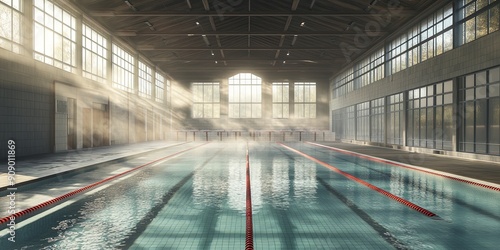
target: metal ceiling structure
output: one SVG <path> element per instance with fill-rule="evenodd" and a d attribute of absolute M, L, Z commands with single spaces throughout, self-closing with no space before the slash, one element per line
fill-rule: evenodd
<path fill-rule="evenodd" d="M 331 74 L 346 66 L 351 58 L 362 54 L 389 34 L 425 9 L 439 1 L 429 0 L 351 0 L 347 1 L 335 0 L 218 0 L 212 1 L 204 0 L 72 0 L 86 13 L 109 30 L 115 36 L 120 37 L 147 57 L 160 68 L 174 77 L 192 74 L 204 74 L 211 75 L 230 70 L 256 70 L 274 72 L 301 72 Z"/>

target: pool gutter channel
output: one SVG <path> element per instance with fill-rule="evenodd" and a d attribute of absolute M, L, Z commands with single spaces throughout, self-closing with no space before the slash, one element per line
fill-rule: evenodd
<path fill-rule="evenodd" d="M 13 218 L 16 220 L 29 214 L 42 212 L 51 207 L 59 204 L 69 198 L 78 194 L 84 193 L 102 184 L 112 180 L 115 180 L 132 172 L 134 172 L 140 169 L 161 161 L 181 154 L 186 152 L 200 147 L 210 143 L 209 142 L 173 153 L 169 155 L 130 169 L 123 172 L 104 179 L 93 183 L 81 188 L 79 188 L 70 192 L 49 200 L 27 209 L 18 212 L 2 218 L 0 218 L 0 225 L 6 224 L 8 222 Z M 67 172 L 78 171 L 87 172 L 91 170 L 82 171 L 82 168 L 87 169 L 87 168 L 92 169 L 102 164 L 108 165 L 115 161 L 119 162 L 126 161 L 125 157 L 131 159 L 136 158 L 138 154 L 134 154 L 133 156 L 127 156 L 122 158 L 116 159 L 106 162 L 88 166 L 73 170 L 65 171 Z M 181 143 L 166 147 L 149 151 L 147 152 L 149 153 L 167 148 L 181 145 L 187 143 Z M 59 175 L 57 174 L 50 176 L 53 177 Z M 43 177 L 44 179 L 49 177 Z M 138 153 L 143 154 L 144 152 Z"/>

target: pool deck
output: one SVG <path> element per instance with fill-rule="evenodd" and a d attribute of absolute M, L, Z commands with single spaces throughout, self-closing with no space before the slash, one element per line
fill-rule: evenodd
<path fill-rule="evenodd" d="M 383 147 L 359 145 L 346 143 L 328 142 L 320 142 L 319 144 L 367 155 L 407 164 L 458 175 L 497 184 L 500 184 L 500 162 L 490 162 L 478 160 L 472 160 L 442 155 L 435 155 L 411 152 Z"/>

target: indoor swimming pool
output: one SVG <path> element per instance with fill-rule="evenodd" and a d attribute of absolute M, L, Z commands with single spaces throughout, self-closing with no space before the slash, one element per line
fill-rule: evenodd
<path fill-rule="evenodd" d="M 247 161 L 250 175 L 252 236 L 254 249 L 496 249 L 500 243 L 500 191 L 497 185 L 439 173 L 429 172 L 425 169 L 380 162 L 340 152 L 313 143 L 215 142 L 190 142 L 120 163 L 115 163 L 139 168 L 101 183 L 57 203 L 40 212 L 33 212 L 18 219 L 15 242 L 10 242 L 7 224 L 3 223 L 0 233 L 1 249 L 244 249 L 249 235 L 246 229 L 247 214 Z M 43 192 L 43 184 L 28 187 Z M 89 172 L 82 175 L 93 175 Z"/>

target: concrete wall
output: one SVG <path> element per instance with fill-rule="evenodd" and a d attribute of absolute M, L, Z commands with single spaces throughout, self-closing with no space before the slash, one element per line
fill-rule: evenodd
<path fill-rule="evenodd" d="M 136 142 L 135 123 L 134 115 L 136 106 L 146 107 L 156 115 L 161 116 L 164 121 L 168 112 L 166 105 L 137 97 L 133 94 L 118 91 L 105 84 L 95 82 L 82 77 L 77 74 L 67 72 L 49 65 L 36 61 L 29 56 L 15 54 L 0 48 L 0 143 L 7 143 L 7 140 L 12 139 L 16 141 L 16 156 L 22 156 L 35 155 L 68 150 L 67 145 L 67 112 L 56 113 L 56 100 L 67 101 L 69 97 L 77 100 L 77 148 L 82 148 L 84 144 L 83 131 L 83 109 L 88 107 L 92 112 L 92 116 L 101 105 L 107 105 L 109 119 L 108 136 L 106 145 L 132 143 Z M 162 130 L 162 139 L 168 131 L 153 126 L 154 129 Z"/>

